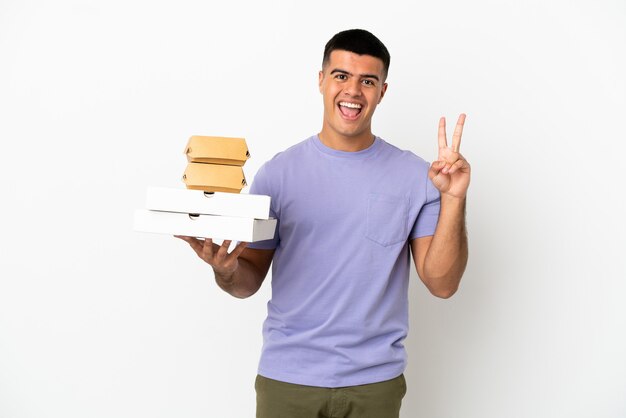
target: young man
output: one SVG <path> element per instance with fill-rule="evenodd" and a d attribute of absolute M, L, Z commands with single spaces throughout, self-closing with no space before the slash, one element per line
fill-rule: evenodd
<path fill-rule="evenodd" d="M 257 292 L 273 260 L 272 295 L 263 329 L 264 343 L 256 383 L 257 417 L 288 418 L 328 417 L 375 418 L 397 417 L 406 388 L 403 373 L 407 359 L 403 343 L 408 331 L 408 284 L 411 252 L 418 275 L 433 295 L 447 299 L 456 291 L 467 262 L 467 241 L 465 227 L 465 199 L 470 177 L 470 166 L 458 152 L 465 116 L 460 115 L 450 148 L 447 143 L 444 117 L 439 120 L 439 158 L 431 165 L 408 151 L 402 151 L 371 133 L 371 119 L 387 88 L 386 80 L 390 59 L 387 48 L 372 34 L 361 29 L 337 33 L 326 45 L 318 86 L 325 102 L 322 131 L 280 153 L 260 168 L 249 192 L 271 196 L 271 214 L 279 220 L 275 239 L 251 244 L 241 243 L 229 254 L 227 241 L 220 245 L 183 236 L 199 256 L 213 267 L 218 286 L 234 296 L 244 298 Z"/>

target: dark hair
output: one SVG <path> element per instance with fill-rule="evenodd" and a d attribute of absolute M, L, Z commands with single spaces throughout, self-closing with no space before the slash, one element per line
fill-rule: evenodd
<path fill-rule="evenodd" d="M 368 31 L 361 29 L 350 29 L 335 34 L 327 43 L 325 47 L 322 65 L 324 67 L 329 61 L 332 50 L 343 50 L 355 53 L 361 55 L 369 55 L 381 59 L 384 66 L 384 77 L 387 75 L 390 63 L 390 55 L 386 47 L 378 38 Z"/>

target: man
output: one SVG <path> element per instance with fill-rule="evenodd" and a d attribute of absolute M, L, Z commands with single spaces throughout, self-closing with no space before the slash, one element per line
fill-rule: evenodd
<path fill-rule="evenodd" d="M 408 331 L 409 247 L 419 276 L 432 294 L 446 299 L 456 292 L 467 261 L 467 241 L 465 227 L 465 199 L 470 177 L 470 164 L 458 153 L 465 115 L 459 117 L 450 148 L 447 143 L 444 117 L 439 120 L 439 156 L 432 166 L 410 152 L 400 150 L 371 133 L 371 118 L 385 94 L 390 57 L 386 48 L 372 33 L 356 29 L 337 33 L 326 45 L 318 83 L 325 104 L 322 131 L 282 152 L 259 168 L 250 193 L 271 195 L 271 214 L 279 220 L 275 239 L 251 244 L 239 243 L 229 255 L 227 240 L 220 247 L 211 241 L 183 237 L 201 258 L 213 267 L 218 286 L 235 297 L 245 298 L 255 293 L 260 287 L 273 260 L 272 295 L 263 329 L 264 343 L 256 382 L 257 398 L 257 417 L 288 418 L 328 417 L 375 418 L 397 417 L 406 388 L 403 373 L 407 359 L 403 343 Z"/>

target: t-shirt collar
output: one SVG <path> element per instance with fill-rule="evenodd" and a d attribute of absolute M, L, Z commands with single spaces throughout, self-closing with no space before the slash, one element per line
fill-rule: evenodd
<path fill-rule="evenodd" d="M 379 146 L 381 141 L 379 137 L 375 136 L 373 143 L 367 148 L 359 151 L 349 152 L 351 151 L 342 151 L 331 148 L 323 144 L 320 139 L 318 134 L 317 134 L 310 138 L 316 148 L 320 151 L 326 154 L 338 157 L 353 159 L 358 159 L 365 158 L 375 153 Z"/>

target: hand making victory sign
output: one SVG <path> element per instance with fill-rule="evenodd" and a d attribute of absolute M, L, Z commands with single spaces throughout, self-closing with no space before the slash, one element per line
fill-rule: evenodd
<path fill-rule="evenodd" d="M 439 122 L 438 137 L 438 146 L 439 148 L 437 161 L 433 162 L 429 171 L 429 177 L 441 194 L 457 198 L 465 198 L 470 180 L 470 165 L 459 152 L 462 133 L 466 115 L 462 113 L 458 119 L 454 132 L 452 140 L 452 147 L 448 146 L 446 135 L 446 124 L 445 117 L 441 117 Z"/>

